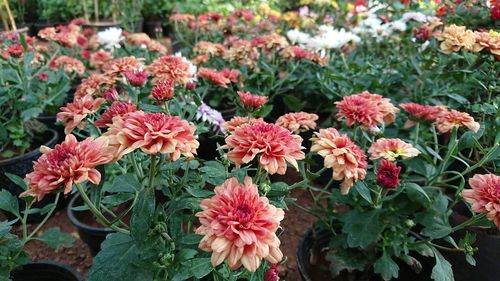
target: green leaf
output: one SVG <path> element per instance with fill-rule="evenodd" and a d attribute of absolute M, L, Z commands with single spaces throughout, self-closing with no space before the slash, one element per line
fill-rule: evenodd
<path fill-rule="evenodd" d="M 373 204 L 373 202 L 371 196 L 370 191 L 366 185 L 363 181 L 357 181 L 354 186 L 356 191 L 358 192 L 360 196 L 364 198 L 368 203 Z"/>
<path fill-rule="evenodd" d="M 211 263 L 211 259 L 209 258 L 196 258 L 183 263 L 183 266 L 189 269 L 193 276 L 197 278 L 198 280 L 206 276 L 207 275 L 214 269 Z"/>
<path fill-rule="evenodd" d="M 384 224 L 380 218 L 381 209 L 375 209 L 363 213 L 358 210 L 353 210 L 349 212 L 341 218 L 344 221 L 343 232 L 347 234 L 347 242 L 350 247 L 358 247 L 365 248 L 378 239 L 384 228 Z"/>
<path fill-rule="evenodd" d="M 398 277 L 399 269 L 398 265 L 394 262 L 390 256 L 384 251 L 383 255 L 374 263 L 374 272 L 380 274 L 384 280 L 391 280 L 392 278 L 396 278 Z"/>
<path fill-rule="evenodd" d="M 205 162 L 204 166 L 199 168 L 202 174 L 203 179 L 207 182 L 214 185 L 219 185 L 223 183 L 226 178 L 226 167 L 222 164 L 220 162 L 214 161 L 207 161 L 209 162 Z"/>
<path fill-rule="evenodd" d="M 412 197 L 411 194 L 413 194 L 417 193 L 422 195 L 426 198 L 428 202 L 432 202 L 431 201 L 428 195 L 423 188 L 419 185 L 415 183 L 414 183 L 409 182 L 404 184 L 404 188 L 407 190 L 410 195 L 410 199 Z"/>
<path fill-rule="evenodd" d="M 436 261 L 436 263 L 432 270 L 431 278 L 436 281 L 454 281 L 454 278 L 452 268 L 450 263 L 444 258 L 440 252 L 435 249 L 433 249 L 434 254 Z"/>
<path fill-rule="evenodd" d="M 18 199 L 6 190 L 1 190 L 0 193 L 0 209 L 11 213 L 15 215 L 19 218 L 20 218 L 19 209 Z"/>
<path fill-rule="evenodd" d="M 284 182 L 275 182 L 270 185 L 270 190 L 266 195 L 269 197 L 278 197 L 285 196 L 290 193 L 288 184 Z"/>
<path fill-rule="evenodd" d="M 9 173 L 6 172 L 5 175 L 6 176 L 14 183 L 18 186 L 25 190 L 28 190 L 28 188 L 26 184 L 22 178 L 16 175 Z"/>
<path fill-rule="evenodd" d="M 89 281 L 135 281 L 139 280 L 148 281 L 152 281 L 152 272 L 145 267 L 137 265 L 140 261 L 139 254 L 140 256 L 141 249 L 136 246 L 132 237 L 131 236 L 119 233 L 113 233 L 108 235 L 106 239 L 101 245 L 102 249 L 93 260 L 93 264 L 90 270 L 88 278 Z"/>
<path fill-rule="evenodd" d="M 42 110 L 43 109 L 34 107 L 25 110 L 21 112 L 21 117 L 25 122 L 35 118 L 39 116 L 42 112 Z"/>
<path fill-rule="evenodd" d="M 105 185 L 104 187 L 104 191 L 116 193 L 125 192 L 130 193 L 134 193 L 135 191 L 140 189 L 141 185 L 133 174 L 124 174 L 124 175 L 120 175 L 116 177 L 111 185 Z"/>
<path fill-rule="evenodd" d="M 131 235 L 136 241 L 140 246 L 147 238 L 148 233 L 153 220 L 155 209 L 155 197 L 154 188 L 147 187 L 149 188 L 145 188 L 139 193 L 137 201 L 132 211 L 132 216 L 130 225 L 131 229 Z"/>
<path fill-rule="evenodd" d="M 195 257 L 198 252 L 197 250 L 188 248 L 184 248 L 179 251 L 179 252 L 175 257 L 179 262 L 183 262 L 191 259 Z"/>
<path fill-rule="evenodd" d="M 193 245 L 197 244 L 201 241 L 202 237 L 202 236 L 195 234 L 188 234 L 183 236 L 179 239 L 179 243 L 187 245 Z"/>
<path fill-rule="evenodd" d="M 290 110 L 291 111 L 299 111 L 302 109 L 301 100 L 298 98 L 292 95 L 288 95 L 283 98 L 283 101 L 285 104 Z"/>
<path fill-rule="evenodd" d="M 54 227 L 47 229 L 43 234 L 36 238 L 38 240 L 43 242 L 53 249 L 57 250 L 61 248 L 71 247 L 75 240 L 73 236 L 68 233 L 61 232 L 59 228 L 60 227 Z"/>
<path fill-rule="evenodd" d="M 186 191 L 192 196 L 198 198 L 205 198 L 213 196 L 214 192 L 210 191 L 211 190 L 206 190 L 199 187 L 194 187 L 188 186 L 187 188 L 186 186 Z"/>

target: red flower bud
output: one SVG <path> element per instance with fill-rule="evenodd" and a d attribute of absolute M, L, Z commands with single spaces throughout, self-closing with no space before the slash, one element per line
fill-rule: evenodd
<path fill-rule="evenodd" d="M 377 183 L 384 188 L 392 189 L 396 189 L 399 184 L 399 177 L 398 177 L 401 170 L 401 167 L 399 167 L 394 163 L 384 159 L 381 161 L 381 165 L 377 172 Z"/>
<path fill-rule="evenodd" d="M 277 264 L 272 264 L 268 271 L 266 273 L 264 277 L 264 281 L 278 281 L 279 279 L 279 269 Z"/>
<path fill-rule="evenodd" d="M 137 87 L 143 87 L 146 82 L 148 75 L 148 73 L 144 71 L 137 71 L 127 70 L 129 71 L 125 71 L 124 75 L 132 86 Z"/>

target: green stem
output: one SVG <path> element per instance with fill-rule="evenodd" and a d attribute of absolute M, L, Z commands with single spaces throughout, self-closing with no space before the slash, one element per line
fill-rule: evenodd
<path fill-rule="evenodd" d="M 452 228 L 452 232 L 454 232 L 462 229 L 469 226 L 473 225 L 477 222 L 483 219 L 486 215 L 486 213 L 481 213 L 473 216 L 473 217 L 459 225 Z"/>
<path fill-rule="evenodd" d="M 32 237 L 40 230 L 50 217 L 57 207 L 57 203 L 58 203 L 60 197 L 60 193 L 57 193 L 56 196 L 54 203 L 54 205 L 46 215 L 42 221 L 32 232 L 27 238 L 26 241 L 30 240 L 31 238 Z"/>
<path fill-rule="evenodd" d="M 131 153 L 130 155 L 129 153 L 129 158 L 130 158 L 135 171 L 137 175 L 140 179 L 138 180 L 140 180 L 144 178 L 144 174 L 141 166 L 141 169 L 139 169 L 139 167 L 133 153 Z"/>
<path fill-rule="evenodd" d="M 89 208 L 90 210 L 97 218 L 99 220 L 107 226 L 116 231 L 120 233 L 126 234 L 130 234 L 130 231 L 120 228 L 110 223 L 104 216 L 97 208 L 87 195 L 83 189 L 79 184 L 75 184 L 80 195 L 85 203 Z"/>
<path fill-rule="evenodd" d="M 149 178 L 149 182 L 148 186 L 151 188 L 153 188 L 153 186 L 155 174 L 156 167 L 157 163 L 156 158 L 156 154 L 155 154 L 151 155 L 150 171 Z"/>
<path fill-rule="evenodd" d="M 22 242 L 23 240 L 23 245 L 27 240 L 27 220 L 29 212 L 30 209 L 34 201 L 33 199 L 32 201 L 27 204 L 25 209 L 24 212 L 21 222 L 22 222 L 22 227 L 23 237 Z"/>
<path fill-rule="evenodd" d="M 418 145 L 419 139 L 419 137 L 420 123 L 418 122 L 417 121 L 416 128 L 415 141 L 414 139 L 415 146 Z"/>

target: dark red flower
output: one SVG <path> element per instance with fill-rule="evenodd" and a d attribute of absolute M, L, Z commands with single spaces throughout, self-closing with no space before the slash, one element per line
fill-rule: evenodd
<path fill-rule="evenodd" d="M 22 56 L 24 52 L 24 48 L 23 47 L 20 43 L 16 43 L 16 44 L 11 45 L 7 47 L 7 51 L 10 56 L 15 57 L 20 57 Z"/>
<path fill-rule="evenodd" d="M 264 277 L 264 281 L 278 281 L 279 279 L 279 271 L 278 264 L 272 264 L 268 271 L 266 273 Z"/>
<path fill-rule="evenodd" d="M 124 74 L 127 79 L 132 86 L 137 87 L 141 87 L 145 84 L 148 77 L 148 73 L 144 71 L 139 71 L 127 70 L 129 71 L 125 71 Z"/>
<path fill-rule="evenodd" d="M 416 39 L 423 40 L 428 40 L 431 36 L 431 30 L 428 25 L 422 25 L 420 28 L 412 30 L 415 36 Z"/>
<path fill-rule="evenodd" d="M 81 55 L 84 59 L 89 60 L 91 56 L 91 52 L 88 50 L 82 50 L 81 53 Z"/>
<path fill-rule="evenodd" d="M 87 20 L 84 18 L 77 18 L 73 19 L 70 23 L 71 24 L 77 25 L 81 25 L 87 23 Z"/>
<path fill-rule="evenodd" d="M 174 95 L 174 85 L 175 85 L 173 80 L 160 80 L 153 88 L 151 93 L 152 97 L 158 101 L 162 101 L 171 99 Z"/>
<path fill-rule="evenodd" d="M 399 177 L 398 177 L 402 167 L 398 167 L 394 162 L 387 161 L 386 159 L 381 160 L 381 165 L 377 172 L 377 183 L 384 188 L 392 189 L 396 189 L 399 184 Z"/>
<path fill-rule="evenodd" d="M 113 101 L 117 100 L 119 96 L 119 94 L 116 89 L 112 88 L 113 89 L 107 89 L 109 90 L 105 91 L 103 95 L 106 100 Z"/>
<path fill-rule="evenodd" d="M 95 31 L 91 28 L 85 28 L 84 30 L 83 28 L 82 34 L 86 37 L 88 38 L 95 34 Z"/>
<path fill-rule="evenodd" d="M 39 80 L 44 82 L 48 81 L 49 77 L 50 76 L 46 73 L 44 72 L 42 72 L 38 74 L 37 77 Z"/>
<path fill-rule="evenodd" d="M 491 8 L 490 13 L 492 19 L 495 20 L 500 20 L 500 2 L 499 2 Z"/>
<path fill-rule="evenodd" d="M 188 82 L 185 86 L 187 90 L 195 90 L 197 86 L 197 83 L 195 82 Z"/>
<path fill-rule="evenodd" d="M 78 36 L 76 40 L 77 44 L 81 46 L 85 46 L 87 43 L 87 39 L 83 36 L 79 35 L 81 36 Z"/>

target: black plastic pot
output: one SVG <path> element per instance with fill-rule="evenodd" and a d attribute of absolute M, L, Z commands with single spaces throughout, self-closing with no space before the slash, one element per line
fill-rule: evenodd
<path fill-rule="evenodd" d="M 200 145 L 198 149 L 197 150 L 197 157 L 201 159 L 209 161 L 214 159 L 219 156 L 219 152 L 217 150 L 217 144 L 221 145 L 225 142 L 222 138 L 218 137 L 209 137 L 205 135 L 204 135 L 200 137 Z"/>
<path fill-rule="evenodd" d="M 31 262 L 12 272 L 11 273 L 11 277 L 12 281 L 84 281 L 84 278 L 77 272 L 71 268 L 69 266 L 51 261 L 39 261 L 35 262 Z"/>
<path fill-rule="evenodd" d="M 37 118 L 37 120 L 44 124 L 48 128 L 56 131 L 58 135 L 58 139 L 57 142 L 60 143 L 65 137 L 64 128 L 65 127 L 59 124 L 56 124 L 57 120 L 56 119 L 56 115 L 42 115 Z"/>
<path fill-rule="evenodd" d="M 84 223 L 80 220 L 84 212 L 73 211 L 73 208 L 79 206 L 83 205 L 83 201 L 78 193 L 71 200 L 68 206 L 67 211 L 67 215 L 72 223 L 77 229 L 80 237 L 88 246 L 93 257 L 98 254 L 101 249 L 101 243 L 105 240 L 107 235 L 114 232 L 108 228 L 91 226 Z"/>
<path fill-rule="evenodd" d="M 24 190 L 9 179 L 4 173 L 8 173 L 16 175 L 22 178 L 27 174 L 33 171 L 33 161 L 35 161 L 42 155 L 38 147 L 28 153 L 0 161 L 0 187 L 7 190 L 16 197 L 20 195 Z M 58 133 L 54 130 L 49 129 L 45 132 L 44 139 L 46 140 L 43 144 L 48 147 L 52 147 L 58 142 Z M 50 194 L 41 201 L 34 204 L 32 208 L 42 208 L 48 204 L 54 202 L 55 196 Z M 28 222 L 36 222 L 41 220 L 44 216 L 37 214 L 28 215 Z M 24 200 L 18 199 L 20 210 L 24 209 Z M 9 219 L 12 218 L 10 214 L 6 214 Z"/>
<path fill-rule="evenodd" d="M 321 250 L 321 249 L 328 245 L 331 238 L 331 233 L 324 231 L 318 231 L 315 236 L 313 230 L 308 228 L 299 241 L 296 253 L 296 260 L 298 269 L 300 274 L 303 281 L 318 281 L 312 279 L 310 275 L 313 266 L 311 263 L 311 255 L 317 255 Z"/>
<path fill-rule="evenodd" d="M 143 27 L 143 31 L 148 35 L 153 38 L 155 38 L 157 34 L 156 31 L 158 28 L 162 28 L 160 29 L 163 30 L 162 23 L 162 21 L 158 20 L 147 20 L 146 22 L 145 20 Z"/>

